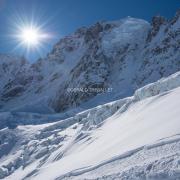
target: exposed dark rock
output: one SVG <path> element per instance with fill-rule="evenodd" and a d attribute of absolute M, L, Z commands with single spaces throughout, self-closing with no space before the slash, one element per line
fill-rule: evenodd
<path fill-rule="evenodd" d="M 7 99 L 18 96 L 19 95 L 24 91 L 24 88 L 21 86 L 16 86 L 18 87 L 14 87 L 8 91 L 2 94 L 2 98 L 5 99 Z"/>
<path fill-rule="evenodd" d="M 152 28 L 148 35 L 147 40 L 148 42 L 151 41 L 154 36 L 156 36 L 156 35 L 159 31 L 159 30 L 162 25 L 167 23 L 167 21 L 164 17 L 160 16 L 154 16 L 152 19 L 152 20 L 151 24 Z"/>

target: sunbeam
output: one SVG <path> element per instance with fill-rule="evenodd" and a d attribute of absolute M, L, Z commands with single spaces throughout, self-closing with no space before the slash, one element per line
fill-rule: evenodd
<path fill-rule="evenodd" d="M 46 27 L 47 27 L 48 22 L 44 21 L 41 23 L 40 23 L 37 15 L 37 19 L 34 18 L 34 14 L 31 18 L 28 18 L 25 16 L 24 15 L 20 16 L 20 15 L 16 13 L 13 20 L 12 25 L 13 32 L 8 36 L 12 37 L 10 38 L 16 42 L 16 46 L 13 49 L 13 51 L 19 49 L 23 50 L 24 54 L 28 56 L 30 52 L 31 53 L 36 53 L 40 55 L 40 57 L 45 48 L 53 37 L 52 33 L 49 32 Z"/>

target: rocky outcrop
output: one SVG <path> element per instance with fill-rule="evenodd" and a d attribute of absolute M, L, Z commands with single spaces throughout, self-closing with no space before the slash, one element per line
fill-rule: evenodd
<path fill-rule="evenodd" d="M 160 16 L 154 16 L 152 19 L 151 25 L 152 27 L 151 31 L 149 32 L 147 40 L 150 41 L 151 41 L 154 36 L 156 36 L 159 31 L 161 26 L 166 24 L 167 22 L 167 21 L 164 17 Z"/>

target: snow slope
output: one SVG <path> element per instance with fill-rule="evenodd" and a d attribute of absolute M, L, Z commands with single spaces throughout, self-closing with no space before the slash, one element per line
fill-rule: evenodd
<path fill-rule="evenodd" d="M 9 180 L 33 179 L 38 180 L 43 178 L 48 180 L 61 179 L 153 179 L 168 179 L 180 179 L 180 125 L 179 121 L 180 113 L 179 107 L 180 103 L 178 100 L 180 97 L 180 72 L 168 77 L 146 86 L 136 91 L 134 96 L 116 101 L 96 107 L 80 113 L 70 118 L 54 123 L 39 125 L 35 125 L 19 126 L 15 129 L 4 129 L 0 130 L 1 147 L 0 150 L 0 177 Z"/>

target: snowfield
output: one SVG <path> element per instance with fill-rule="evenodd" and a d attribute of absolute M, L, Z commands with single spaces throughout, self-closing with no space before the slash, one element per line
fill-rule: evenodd
<path fill-rule="evenodd" d="M 21 123 L 15 128 L 4 128 L 0 130 L 0 178 L 7 180 L 27 180 L 25 179 L 39 180 L 43 179 L 50 180 L 73 179 L 77 180 L 94 179 L 111 179 L 134 180 L 142 180 L 146 179 L 153 180 L 176 180 L 180 179 L 180 105 L 180 72 L 177 73 L 137 90 L 133 96 L 96 107 L 77 114 L 72 117 L 65 119 L 56 119 L 57 122 L 50 123 L 25 125 Z M 42 115 L 49 122 L 50 115 Z M 54 118 L 59 116 L 52 115 Z"/>

